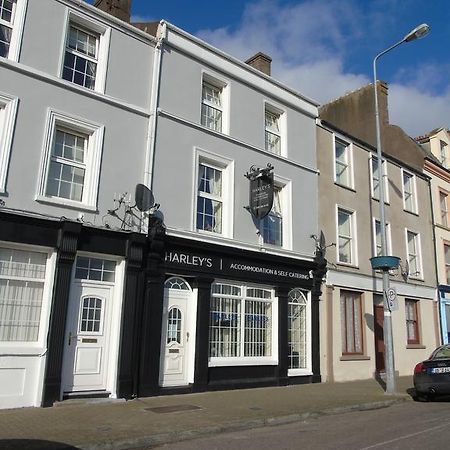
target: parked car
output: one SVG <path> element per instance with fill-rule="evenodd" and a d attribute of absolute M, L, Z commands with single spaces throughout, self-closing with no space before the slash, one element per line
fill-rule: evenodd
<path fill-rule="evenodd" d="M 450 395 L 450 343 L 436 348 L 428 359 L 417 364 L 414 369 L 414 374 L 413 378 L 414 382 L 414 386 L 418 397 L 427 400 L 431 400 L 437 395 Z"/>

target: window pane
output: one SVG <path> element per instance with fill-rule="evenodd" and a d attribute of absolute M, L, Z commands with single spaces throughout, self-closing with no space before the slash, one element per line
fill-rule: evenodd
<path fill-rule="evenodd" d="M 341 309 L 341 328 L 342 350 L 342 354 L 362 354 L 363 350 L 362 341 L 362 311 L 361 298 L 360 294 L 346 291 L 341 291 L 340 303 Z"/>
<path fill-rule="evenodd" d="M 410 300 L 406 299 L 405 302 L 406 330 L 407 328 L 407 339 L 408 343 L 413 344 L 419 343 L 418 328 L 417 303 L 418 302 L 414 300 Z"/>
<path fill-rule="evenodd" d="M 181 344 L 182 319 L 181 311 L 177 308 L 172 308 L 168 313 L 167 336 L 167 344 L 174 342 Z"/>
<path fill-rule="evenodd" d="M 245 304 L 245 326 L 244 349 L 244 356 L 258 357 L 259 356 L 271 356 L 271 303 L 255 300 L 250 301 L 246 299 Z"/>
<path fill-rule="evenodd" d="M 97 51 L 99 39 L 99 35 L 89 33 L 71 25 L 70 26 L 65 56 L 63 72 L 62 78 L 90 89 L 95 89 L 95 82 L 97 66 Z"/>
<path fill-rule="evenodd" d="M 46 265 L 47 254 L 4 248 L 0 248 L 0 341 L 21 341 L 34 342 L 38 340 Z"/>
<path fill-rule="evenodd" d="M 266 150 L 276 154 L 281 154 L 281 139 L 279 122 L 280 118 L 280 115 L 266 110 L 265 113 L 265 148 Z"/>
<path fill-rule="evenodd" d="M 272 292 L 266 289 L 252 288 L 247 288 L 247 297 L 243 296 L 246 288 L 224 283 L 214 283 L 212 287 L 210 314 L 209 352 L 211 357 L 237 357 L 241 356 L 252 357 L 260 357 L 271 356 L 272 338 Z"/>
<path fill-rule="evenodd" d="M 444 245 L 445 262 L 446 276 L 446 280 L 447 284 L 450 284 L 450 246 L 448 245 Z"/>
<path fill-rule="evenodd" d="M 221 132 L 222 130 L 222 89 L 204 82 L 202 90 L 202 100 L 201 123 L 205 126 L 216 131 Z"/>
<path fill-rule="evenodd" d="M 440 199 L 441 219 L 441 224 L 448 227 L 448 196 L 446 193 L 440 192 Z"/>
<path fill-rule="evenodd" d="M 84 154 L 87 141 L 87 136 L 82 136 L 59 129 L 55 130 L 54 141 L 52 149 L 52 153 L 47 180 L 46 195 L 70 199 L 77 201 L 82 201 L 85 175 L 85 167 L 77 167 L 84 161 Z M 78 166 L 73 166 L 71 162 L 76 162 Z M 61 160 L 62 160 L 68 163 L 62 163 Z"/>
<path fill-rule="evenodd" d="M 211 298 L 210 317 L 209 348 L 209 353 L 210 357 L 236 357 L 241 356 L 241 299 L 228 298 L 223 296 L 214 296 Z"/>
<path fill-rule="evenodd" d="M 222 233 L 222 203 L 221 199 L 222 191 L 222 171 L 202 164 L 199 164 L 199 172 L 198 187 L 199 195 L 197 199 L 197 229 L 218 233 Z"/>
<path fill-rule="evenodd" d="M 115 269 L 116 263 L 113 261 L 95 258 L 77 257 L 76 266 L 75 278 L 82 279 L 88 279 L 93 280 L 110 282 L 114 282 L 115 278 Z"/>
<path fill-rule="evenodd" d="M 349 148 L 348 144 L 335 140 L 335 162 L 336 182 L 346 186 L 350 186 L 349 161 Z"/>
<path fill-rule="evenodd" d="M 83 319 L 80 324 L 80 332 L 99 332 L 100 330 L 102 309 L 102 300 L 98 298 L 93 297 L 89 297 L 82 300 L 82 315 Z"/>
<path fill-rule="evenodd" d="M 8 27 L 1 24 L 0 25 L 0 57 L 8 57 L 11 38 L 12 33 L 12 29 Z"/>
<path fill-rule="evenodd" d="M 339 262 L 352 263 L 352 239 L 351 214 L 347 212 L 342 210 L 338 210 L 338 234 L 339 256 Z"/>
<path fill-rule="evenodd" d="M 372 167 L 372 188 L 373 190 L 372 194 L 374 198 L 379 199 L 379 195 L 380 195 L 379 191 L 380 187 L 379 188 L 380 178 L 380 174 L 378 160 L 377 158 L 372 157 L 371 161 Z"/>
<path fill-rule="evenodd" d="M 414 191 L 413 176 L 409 174 L 404 172 L 403 175 L 403 192 L 405 207 L 406 210 L 410 211 L 414 211 L 415 207 L 414 196 Z"/>
<path fill-rule="evenodd" d="M 281 203 L 282 197 L 281 188 L 275 187 L 274 190 L 274 198 L 271 212 L 264 218 L 262 219 L 260 227 L 260 232 L 264 243 L 273 245 L 282 246 L 283 230 L 282 205 Z"/>
<path fill-rule="evenodd" d="M 303 293 L 299 289 L 295 289 L 289 293 L 288 316 L 288 325 L 289 369 L 306 368 L 307 362 L 306 346 L 307 340 L 306 317 L 306 299 Z"/>
<path fill-rule="evenodd" d="M 420 262 L 419 257 L 418 235 L 414 232 L 408 231 L 407 234 L 408 256 L 409 268 L 409 272 L 412 277 L 421 275 L 421 266 Z"/>

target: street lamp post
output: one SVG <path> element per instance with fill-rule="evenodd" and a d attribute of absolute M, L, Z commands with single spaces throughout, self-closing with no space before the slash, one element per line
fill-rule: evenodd
<path fill-rule="evenodd" d="M 424 37 L 429 31 L 429 26 L 426 24 L 421 24 L 406 35 L 403 39 L 377 55 L 373 61 L 374 89 L 377 154 L 377 159 L 379 178 L 379 200 L 380 222 L 381 246 L 381 257 L 387 257 L 385 209 L 384 177 L 382 173 L 382 149 L 379 114 L 376 66 L 377 61 L 380 57 L 405 42 L 409 42 Z M 389 276 L 389 266 L 382 267 L 382 281 L 384 312 L 384 327 L 385 360 L 386 382 L 386 394 L 394 394 L 396 391 L 393 343 L 391 311 L 388 304 L 387 295 L 390 283 Z"/>

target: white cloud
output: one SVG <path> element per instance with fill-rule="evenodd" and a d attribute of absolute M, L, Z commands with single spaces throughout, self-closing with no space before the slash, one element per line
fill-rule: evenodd
<path fill-rule="evenodd" d="M 449 127 L 450 107 L 450 92 L 440 96 L 436 96 L 419 91 L 416 87 L 404 86 L 397 84 L 391 84 L 389 87 L 389 104 L 390 122 L 401 126 L 410 136 L 414 137 L 424 134 L 433 129 L 444 126 Z"/>
<path fill-rule="evenodd" d="M 272 57 L 272 75 L 280 81 L 319 102 L 324 103 L 339 97 L 372 81 L 370 77 L 358 70 L 345 69 L 358 58 L 360 68 L 362 55 L 367 58 L 366 71 L 371 74 L 371 55 L 376 54 L 371 41 L 375 35 L 384 37 L 387 22 L 396 30 L 394 9 L 402 6 L 394 0 L 382 0 L 378 3 L 367 3 L 364 11 L 360 2 L 352 0 L 307 0 L 294 4 L 283 5 L 276 0 L 258 0 L 247 5 L 240 23 L 234 28 L 227 27 L 214 30 L 201 30 L 197 34 L 200 38 L 240 59 L 244 60 L 261 50 Z M 440 126 L 448 126 L 448 120 L 442 124 L 443 118 L 450 118 L 450 93 L 444 93 L 440 96 L 432 93 L 438 78 L 449 72 L 438 64 L 429 67 L 423 66 L 417 70 L 406 69 L 397 73 L 390 87 L 389 101 L 391 122 L 400 126 L 408 133 L 415 136 Z M 384 43 L 378 38 L 374 45 L 383 48 Z"/>

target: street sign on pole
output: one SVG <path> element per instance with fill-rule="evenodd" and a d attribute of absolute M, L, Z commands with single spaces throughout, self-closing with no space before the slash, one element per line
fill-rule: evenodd
<path fill-rule="evenodd" d="M 388 305 L 388 307 L 390 311 L 394 311 L 398 310 L 398 306 L 397 295 L 396 290 L 391 287 L 387 289 L 386 293 L 386 297 Z"/>

